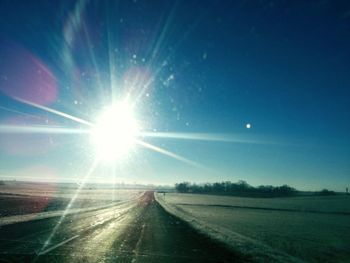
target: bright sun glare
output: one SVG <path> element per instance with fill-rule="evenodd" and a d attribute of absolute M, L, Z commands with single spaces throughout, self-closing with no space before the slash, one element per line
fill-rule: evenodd
<path fill-rule="evenodd" d="M 98 118 L 96 123 L 91 132 L 91 139 L 95 147 L 98 158 L 104 161 L 114 161 L 123 157 L 126 156 L 133 147 L 135 143 L 135 138 L 137 135 L 139 128 L 138 124 L 134 116 L 131 105 L 125 100 L 125 101 L 117 103 L 106 109 Z"/>

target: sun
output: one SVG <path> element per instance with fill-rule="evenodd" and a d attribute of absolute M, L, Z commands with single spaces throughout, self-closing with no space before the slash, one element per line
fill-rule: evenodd
<path fill-rule="evenodd" d="M 126 100 L 121 102 L 116 103 L 109 107 L 99 115 L 95 124 L 91 131 L 91 140 L 95 148 L 97 156 L 100 160 L 109 162 L 114 161 L 126 156 L 134 146 L 137 135 L 139 130 L 139 126 L 133 112 L 131 105 Z"/>

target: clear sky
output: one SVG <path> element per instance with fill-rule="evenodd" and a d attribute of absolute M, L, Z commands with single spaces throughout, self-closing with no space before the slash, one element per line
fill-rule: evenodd
<path fill-rule="evenodd" d="M 168 152 L 138 144 L 114 164 L 98 163 L 88 180 L 172 184 L 179 181 L 206 182 L 242 179 L 253 185 L 268 184 L 277 185 L 288 184 L 299 189 L 313 190 L 323 188 L 343 191 L 350 182 L 350 3 L 343 1 L 151 1 L 134 0 L 130 1 L 0 1 L 0 177 L 4 179 L 19 179 L 69 181 L 78 181 L 86 175 L 94 162 L 96 149 L 92 144 L 89 132 L 90 127 L 83 122 L 95 123 L 96 117 L 108 104 L 128 97 L 134 106 L 134 112 L 143 134 L 137 138 L 150 145 L 158 147 Z M 60 113 L 79 118 L 80 123 Z"/>

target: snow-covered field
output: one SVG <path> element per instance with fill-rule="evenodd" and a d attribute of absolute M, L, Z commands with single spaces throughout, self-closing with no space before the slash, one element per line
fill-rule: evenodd
<path fill-rule="evenodd" d="M 259 261 L 272 261 L 291 262 L 295 261 L 320 262 L 349 262 L 350 258 L 350 196 L 340 196 L 318 197 L 314 196 L 289 198 L 249 198 L 207 195 L 166 193 L 166 195 L 157 194 L 157 199 L 165 209 L 183 219 L 199 230 L 225 243 L 233 248 L 251 256 Z"/>
<path fill-rule="evenodd" d="M 66 186 L 61 184 L 37 183 L 25 183 L 20 182 L 11 184 L 0 185 L 0 194 L 35 196 L 40 196 L 52 198 L 72 198 L 77 193 L 78 185 L 70 185 Z M 109 200 L 113 201 L 117 200 L 121 201 L 130 199 L 140 195 L 144 190 L 123 189 L 101 188 L 96 188 L 87 186 L 80 190 L 77 198 L 81 199 L 102 200 Z"/>
<path fill-rule="evenodd" d="M 4 185 L 0 185 L 0 226 L 9 224 L 60 216 L 63 214 L 70 214 L 79 213 L 116 207 L 126 206 L 133 204 L 138 197 L 142 195 L 144 191 L 139 189 L 135 190 L 129 189 L 101 189 L 85 188 L 79 189 L 76 187 L 68 187 L 60 185 L 33 183 L 23 183 L 21 182 Z"/>

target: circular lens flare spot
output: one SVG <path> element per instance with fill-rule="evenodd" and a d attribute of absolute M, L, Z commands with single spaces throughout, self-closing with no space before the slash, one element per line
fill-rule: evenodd
<path fill-rule="evenodd" d="M 124 101 L 113 105 L 107 109 L 99 116 L 95 125 L 91 132 L 91 139 L 95 147 L 96 153 L 99 159 L 103 161 L 114 161 L 120 159 L 128 154 L 135 144 L 135 138 L 137 135 L 139 127 L 133 113 L 132 108 L 127 101 Z"/>

